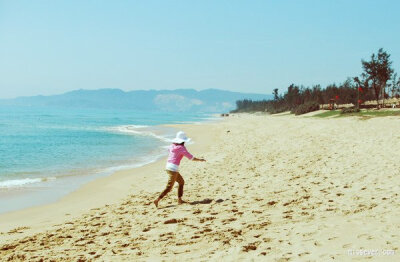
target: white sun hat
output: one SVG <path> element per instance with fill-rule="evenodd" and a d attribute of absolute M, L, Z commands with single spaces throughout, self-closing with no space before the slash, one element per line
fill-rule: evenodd
<path fill-rule="evenodd" d="M 180 132 L 177 132 L 176 136 L 172 141 L 173 143 L 177 143 L 179 144 L 185 142 L 189 142 L 191 139 L 187 137 L 185 133 L 182 131 L 178 131 Z"/>

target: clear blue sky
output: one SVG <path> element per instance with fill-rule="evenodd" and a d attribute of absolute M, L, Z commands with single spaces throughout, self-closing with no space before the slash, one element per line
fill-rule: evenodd
<path fill-rule="evenodd" d="M 400 1 L 337 0 L 293 1 L 147 1 L 26 1 L 0 1 L 0 99 L 26 95 L 46 95 L 57 94 L 76 89 L 120 88 L 124 90 L 193 88 L 198 89 L 216 88 L 228 90 L 270 94 L 275 87 L 282 91 L 292 83 L 307 85 L 320 84 L 324 87 L 328 84 L 342 82 L 349 76 L 361 74 L 361 59 L 367 59 L 381 47 L 390 53 L 396 71 L 400 73 Z"/>

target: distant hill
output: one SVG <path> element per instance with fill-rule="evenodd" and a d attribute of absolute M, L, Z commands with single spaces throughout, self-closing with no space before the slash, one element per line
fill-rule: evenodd
<path fill-rule="evenodd" d="M 45 96 L 19 97 L 14 99 L 6 99 L 0 100 L 0 105 L 27 106 L 43 106 L 75 108 L 127 109 L 160 111 L 203 112 L 217 113 L 218 112 L 226 112 L 235 108 L 235 101 L 241 99 L 250 99 L 255 100 L 272 99 L 272 95 L 255 94 L 234 92 L 215 89 L 210 89 L 199 91 L 192 89 L 162 90 L 151 90 L 145 91 L 143 90 L 126 92 L 119 89 L 100 89 L 98 90 L 76 90 L 59 95 Z"/>

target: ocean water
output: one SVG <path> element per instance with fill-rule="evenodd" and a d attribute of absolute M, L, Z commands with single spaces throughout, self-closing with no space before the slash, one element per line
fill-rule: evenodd
<path fill-rule="evenodd" d="M 204 121 L 210 119 L 209 115 L 200 114 L 148 112 L 115 110 L 47 108 L 17 107 L 0 106 L 0 213 L 6 212 L 48 202 L 54 201 L 77 188 L 81 185 L 97 177 L 110 174 L 119 169 L 139 166 L 154 161 L 167 153 L 165 149 L 177 131 L 161 125 L 167 124 Z"/>

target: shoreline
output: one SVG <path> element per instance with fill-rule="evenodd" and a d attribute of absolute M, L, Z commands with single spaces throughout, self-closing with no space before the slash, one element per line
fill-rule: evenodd
<path fill-rule="evenodd" d="M 143 189 L 143 186 L 139 186 L 131 185 L 134 180 L 138 180 L 139 184 L 145 184 L 155 179 L 148 174 L 164 173 L 164 167 L 167 155 L 165 154 L 150 162 L 137 167 L 132 167 L 115 171 L 109 175 L 92 178 L 89 182 L 83 183 L 79 187 L 54 201 L 33 206 L 0 214 L 0 245 L 5 243 L 10 240 L 21 237 L 22 233 L 7 237 L 3 236 L 8 232 L 18 228 L 24 228 L 24 234 L 30 234 L 38 232 L 52 225 L 59 224 L 78 216 L 91 209 L 106 205 L 115 204 L 129 194 L 131 188 L 138 189 Z M 194 152 L 205 147 L 197 139 L 202 132 L 196 132 L 199 128 L 203 130 L 205 125 L 212 125 L 222 120 L 213 118 L 212 120 L 198 122 L 174 124 L 163 124 L 162 126 L 176 129 L 189 130 L 187 133 L 193 138 L 194 143 L 187 146 L 189 150 Z M 163 185 L 159 185 L 160 191 L 163 189 Z M 141 174 L 146 174 L 142 177 L 141 178 Z"/>
<path fill-rule="evenodd" d="M 400 200 L 398 175 L 400 138 L 395 131 L 400 129 L 400 118 L 373 118 L 366 120 L 354 118 L 321 119 L 306 117 L 239 114 L 215 124 L 180 126 L 196 143 L 187 148 L 195 155 L 207 159 L 205 163 L 181 161 L 181 173 L 185 180 L 184 205 L 177 205 L 176 188 L 161 201 L 158 210 L 151 201 L 165 188 L 167 177 L 163 171 L 165 161 L 160 161 L 132 171 L 97 180 L 83 188 L 85 194 L 73 193 L 55 205 L 50 205 L 24 215 L 9 217 L 9 229 L 13 223 L 20 228 L 0 234 L 0 256 L 12 261 L 50 259 L 60 261 L 81 260 L 128 261 L 171 260 L 194 261 L 234 261 L 238 260 L 271 261 L 304 260 L 316 261 L 378 258 L 368 255 L 361 257 L 354 255 L 357 250 L 385 250 L 387 256 L 380 255 L 380 259 L 391 261 L 399 259 L 400 233 Z M 29 229 L 22 227 L 28 222 L 32 225 Z M 377 145 L 385 150 L 375 151 Z M 0 223 L 7 222 L 0 215 Z"/>
<path fill-rule="evenodd" d="M 206 122 L 213 118 L 211 114 L 201 113 L 180 113 L 144 112 L 128 110 L 102 110 L 78 109 L 70 111 L 39 108 L 18 107 L 14 109 L 2 110 L 4 118 L 1 122 L 4 126 L 2 130 L 3 139 L 0 146 L 7 152 L 2 158 L 2 163 L 0 173 L 0 214 L 11 212 L 56 201 L 65 195 L 76 190 L 87 182 L 103 176 L 107 176 L 121 169 L 128 169 L 152 162 L 165 155 L 165 148 L 176 132 L 173 128 L 165 127 L 166 124 L 177 123 Z"/>
<path fill-rule="evenodd" d="M 152 126 L 140 126 L 141 130 L 131 130 L 125 127 L 124 130 L 118 130 L 118 132 L 128 134 L 148 136 L 152 137 L 157 140 L 162 141 L 166 145 L 161 145 L 142 155 L 136 155 L 132 158 L 121 161 L 115 165 L 98 167 L 94 166 L 81 168 L 73 171 L 72 173 L 68 170 L 63 170 L 61 174 L 49 177 L 38 174 L 37 177 L 29 178 L 19 178 L 3 181 L 4 184 L 9 183 L 24 182 L 28 185 L 0 188 L 0 196 L 3 200 L 0 203 L 0 215 L 25 209 L 53 203 L 74 192 L 86 184 L 103 177 L 106 177 L 120 171 L 135 169 L 158 161 L 166 157 L 167 153 L 164 149 L 168 145 L 167 140 L 171 138 L 178 130 L 174 126 L 196 125 L 200 125 L 204 123 L 212 123 L 221 119 L 214 115 L 211 117 L 204 118 L 200 121 L 185 121 L 175 124 L 163 124 Z"/>
<path fill-rule="evenodd" d="M 94 168 L 86 170 L 82 170 L 82 174 L 75 171 L 76 174 L 51 177 L 34 178 L 32 179 L 40 180 L 26 187 L 18 187 L 6 189 L 0 192 L 0 196 L 5 204 L 13 206 L 8 208 L 0 207 L 0 216 L 8 213 L 49 204 L 56 202 L 68 195 L 78 190 L 86 184 L 101 178 L 111 176 L 117 172 L 136 169 L 158 161 L 166 156 L 166 153 L 156 152 L 161 150 L 155 150 L 155 155 L 149 158 L 149 155 L 142 157 L 143 159 L 136 161 L 114 166 L 99 168 Z"/>
<path fill-rule="evenodd" d="M 158 183 L 160 192 L 164 186 L 164 182 L 157 181 L 149 174 L 165 174 L 164 167 L 167 155 L 165 155 L 150 163 L 137 167 L 119 170 L 109 175 L 96 178 L 80 186 L 75 190 L 52 202 L 0 214 L 0 245 L 5 243 L 10 240 L 41 231 L 53 225 L 60 224 L 79 216 L 92 209 L 107 205 L 111 205 L 116 203 L 130 193 L 135 193 L 134 190 L 141 190 L 146 187 L 132 185 L 133 181 L 137 180 L 136 184 L 146 184 Z M 186 133 L 193 137 L 194 143 L 188 146 L 188 149 L 198 154 L 204 148 L 203 141 L 199 141 L 202 131 L 197 131 L 200 127 L 203 131 L 207 125 L 214 125 L 219 121 L 205 121 L 186 124 L 167 124 L 163 126 L 188 130 Z M 7 236 L 6 233 L 19 228 L 24 228 L 22 233 Z M 157 193 L 153 192 L 154 196 Z"/>

